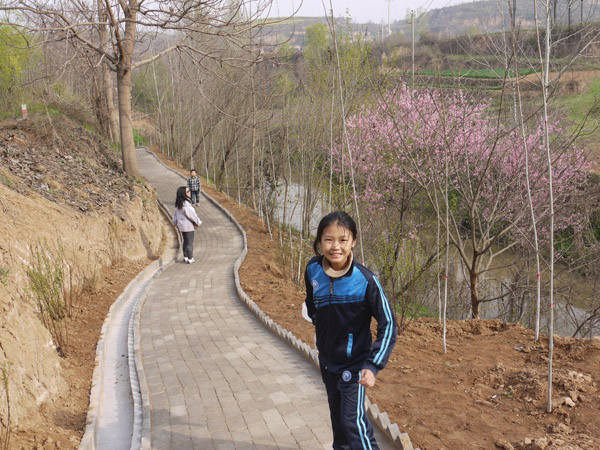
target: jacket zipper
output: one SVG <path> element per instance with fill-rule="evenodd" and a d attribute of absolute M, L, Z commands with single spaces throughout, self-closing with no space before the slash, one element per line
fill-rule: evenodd
<path fill-rule="evenodd" d="M 330 286 L 328 310 L 328 315 L 327 336 L 327 347 L 326 347 L 329 351 L 330 343 L 330 335 L 331 313 L 331 306 L 333 290 L 333 283 L 334 279 L 330 277 Z M 327 371 L 328 367 L 326 364 L 325 368 Z"/>

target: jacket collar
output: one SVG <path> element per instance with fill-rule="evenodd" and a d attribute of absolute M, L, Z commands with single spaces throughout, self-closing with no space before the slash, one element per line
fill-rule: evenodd
<path fill-rule="evenodd" d="M 336 270 L 332 268 L 328 260 L 323 256 L 322 260 L 322 264 L 325 274 L 333 278 L 339 278 L 345 275 L 349 272 L 353 265 L 354 260 L 352 251 L 345 267 L 340 270 Z"/>

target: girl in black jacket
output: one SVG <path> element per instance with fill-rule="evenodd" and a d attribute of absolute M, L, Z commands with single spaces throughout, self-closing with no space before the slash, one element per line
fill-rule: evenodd
<path fill-rule="evenodd" d="M 348 214 L 342 211 L 336 211 L 325 216 L 319 224 L 313 246 L 316 256 L 310 260 L 305 271 L 306 301 L 307 310 L 316 330 L 316 339 L 321 373 L 327 392 L 334 438 L 333 449 L 378 449 L 373 433 L 373 429 L 364 407 L 365 387 L 374 387 L 378 371 L 385 367 L 396 341 L 396 328 L 395 315 L 375 275 L 365 267 L 354 260 L 352 251 L 357 241 L 356 224 Z M 374 343 L 371 338 L 370 324 L 372 316 L 377 320 L 377 336 Z"/>

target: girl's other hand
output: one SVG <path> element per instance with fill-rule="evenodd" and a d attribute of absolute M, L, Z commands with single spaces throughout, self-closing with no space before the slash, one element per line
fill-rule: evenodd
<path fill-rule="evenodd" d="M 361 374 L 361 380 L 360 378 L 359 384 L 370 388 L 374 386 L 376 381 L 376 378 L 373 372 L 369 369 L 362 369 Z"/>

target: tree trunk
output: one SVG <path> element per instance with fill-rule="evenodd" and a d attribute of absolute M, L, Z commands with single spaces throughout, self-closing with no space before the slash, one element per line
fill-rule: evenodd
<path fill-rule="evenodd" d="M 478 275 L 476 269 L 476 264 L 473 264 L 469 271 L 470 284 L 471 300 L 472 313 L 471 318 L 474 319 L 479 319 L 480 317 L 479 305 L 478 290 Z"/>
<path fill-rule="evenodd" d="M 110 137 L 113 142 L 118 142 L 119 138 L 119 112 L 115 105 L 114 91 L 113 87 L 113 83 L 112 79 L 111 72 L 106 66 L 104 69 L 104 88 L 106 91 L 106 104 L 108 111 L 108 116 L 110 131 Z"/>
<path fill-rule="evenodd" d="M 131 71 L 128 69 L 123 70 L 119 67 L 117 80 L 118 88 L 119 114 L 123 169 L 129 176 L 140 177 L 140 173 L 138 168 L 135 150 L 135 145 L 133 137 L 133 129 L 131 117 Z"/>
<path fill-rule="evenodd" d="M 103 82 L 104 94 L 106 98 L 107 111 L 109 123 L 109 137 L 114 142 L 118 142 L 119 118 L 119 113 L 114 103 L 113 90 L 113 86 L 110 69 L 103 64 L 102 72 L 103 70 Z"/>
<path fill-rule="evenodd" d="M 123 169 L 129 176 L 141 177 L 138 167 L 133 136 L 133 132 L 131 108 L 131 76 L 134 45 L 136 34 L 136 13 L 134 8 L 128 10 L 129 20 L 127 22 L 124 35 L 121 44 L 121 57 L 117 69 L 117 82 L 119 109 L 120 129 L 122 153 Z"/>
<path fill-rule="evenodd" d="M 548 169 L 550 220 L 550 239 L 549 246 L 550 250 L 549 299 L 548 363 L 548 377 L 547 412 L 552 413 L 553 364 L 554 338 L 554 278 L 555 274 L 554 269 L 554 203 L 552 165 L 552 159 L 550 151 L 550 138 L 549 129 L 548 106 L 549 73 L 550 63 L 550 53 L 551 49 L 549 32 L 545 35 L 545 53 L 544 66 L 542 80 L 542 92 L 543 114 L 544 127 L 545 137 L 544 142 L 546 150 L 548 165 Z M 550 29 L 550 20 L 548 10 L 546 16 L 546 29 Z"/>
<path fill-rule="evenodd" d="M 251 193 L 252 205 L 253 211 L 257 211 L 256 197 L 255 190 L 255 158 L 256 136 L 256 93 L 254 87 L 254 64 L 251 71 L 251 80 L 252 102 L 253 109 L 252 116 L 252 123 L 251 146 Z"/>
<path fill-rule="evenodd" d="M 108 130 L 108 136 L 113 142 L 117 142 L 119 126 L 118 113 L 114 103 L 113 90 L 113 85 L 111 77 L 111 70 L 107 64 L 101 64 L 101 71 L 102 95 L 104 96 L 106 104 L 106 111 L 108 122 L 107 126 Z M 108 21 L 108 16 L 104 3 L 100 0 L 98 0 L 98 16 L 100 24 L 98 27 L 99 43 L 99 47 L 104 49 L 108 44 L 108 32 L 107 25 L 103 24 Z"/>

